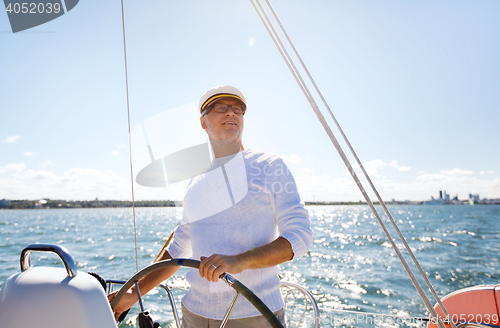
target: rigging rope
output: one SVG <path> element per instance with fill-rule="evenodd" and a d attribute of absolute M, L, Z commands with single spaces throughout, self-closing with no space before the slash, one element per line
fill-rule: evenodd
<path fill-rule="evenodd" d="M 365 169 L 355 151 L 333 113 L 318 87 L 313 78 L 295 47 L 270 3 L 269 0 L 265 0 L 270 10 L 287 40 L 301 64 L 308 77 L 322 101 L 343 138 L 346 144 L 350 150 L 368 182 L 385 212 L 391 223 L 405 247 L 412 260 L 416 266 L 430 291 L 443 311 L 446 318 L 450 316 L 443 304 L 419 263 L 410 247 L 407 243 L 406 239 L 401 232 L 392 215 L 385 204 Z"/>
<path fill-rule="evenodd" d="M 317 116 L 348 169 L 389 240 L 399 258 L 432 317 L 436 318 L 440 327 L 445 327 L 413 273 L 398 248 L 378 213 L 351 165 L 344 152 L 330 128 L 313 97 L 282 42 L 271 21 L 262 6 L 259 0 L 250 0 L 251 3 L 286 63 Z M 315 82 L 301 58 L 269 1 L 265 0 L 266 3 L 298 59 L 332 118 L 361 169 L 383 208 L 411 257 L 424 279 L 431 292 L 445 314 L 445 316 L 449 316 L 441 301 L 415 257 L 409 246 L 368 175 L 362 164 L 348 140 Z M 456 328 L 453 322 L 451 327 Z M 259 10 L 255 4 L 258 4 Z"/>
<path fill-rule="evenodd" d="M 124 15 L 124 9 L 123 0 L 121 0 L 122 27 L 123 40 L 124 58 L 125 77 L 126 91 L 127 116 L 128 124 L 128 135 L 129 153 L 130 173 L 131 185 L 132 201 L 133 219 L 134 235 L 134 239 L 135 259 L 136 271 L 138 271 L 138 265 L 137 242 L 137 236 L 135 208 L 134 184 L 133 175 L 132 157 L 131 136 L 130 112 L 129 107 L 129 98 L 128 75 L 127 63 L 126 46 L 125 30 Z"/>

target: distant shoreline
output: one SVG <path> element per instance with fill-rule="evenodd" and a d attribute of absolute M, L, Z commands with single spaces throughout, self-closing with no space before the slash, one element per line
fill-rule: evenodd
<path fill-rule="evenodd" d="M 41 209 L 80 208 L 125 208 L 132 207 L 132 201 L 110 200 L 77 201 L 58 200 L 45 199 L 39 204 L 40 200 L 11 200 L 9 208 L 0 208 L 1 209 Z M 135 207 L 182 207 L 182 201 L 162 200 L 142 200 L 133 202 Z M 354 205 L 369 205 L 365 202 L 312 202 L 306 201 L 305 206 L 331 206 Z M 401 202 L 393 201 L 385 203 L 388 205 L 424 205 L 424 201 Z M 496 205 L 494 204 L 476 204 L 479 205 Z M 380 205 L 379 202 L 374 202 L 374 205 Z M 446 205 L 455 205 L 453 204 L 443 204 Z"/>
<path fill-rule="evenodd" d="M 78 201 L 56 200 L 44 199 L 42 203 L 40 200 L 11 200 L 10 205 L 7 209 L 44 209 L 51 208 L 49 209 L 70 208 L 111 208 L 130 207 L 134 204 L 135 207 L 175 207 L 182 206 L 182 201 L 160 200 L 134 201 L 134 203 L 131 201 L 109 200 Z"/>

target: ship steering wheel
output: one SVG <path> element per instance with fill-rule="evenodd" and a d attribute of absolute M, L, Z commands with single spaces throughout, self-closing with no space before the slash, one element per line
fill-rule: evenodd
<path fill-rule="evenodd" d="M 122 287 L 111 302 L 112 309 L 114 310 L 119 302 L 128 290 L 148 274 L 157 270 L 172 266 L 184 266 L 198 269 L 201 262 L 197 260 L 187 259 L 171 259 L 169 260 L 159 261 L 148 266 L 138 272 L 127 281 Z M 239 294 L 243 295 L 264 317 L 270 324 L 274 328 L 284 328 L 280 322 L 272 312 L 256 295 L 240 282 L 225 272 L 219 277 L 223 280 Z M 220 328 L 225 326 L 228 316 L 222 321 Z"/>

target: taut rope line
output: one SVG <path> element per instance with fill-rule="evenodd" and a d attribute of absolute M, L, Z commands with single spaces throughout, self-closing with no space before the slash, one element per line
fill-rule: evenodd
<path fill-rule="evenodd" d="M 129 156 L 130 168 L 131 189 L 132 197 L 133 220 L 134 232 L 134 243 L 135 257 L 136 271 L 138 271 L 138 265 L 137 242 L 135 206 L 134 186 L 133 171 L 132 158 L 131 135 L 130 113 L 129 106 L 129 99 L 128 76 L 127 62 L 126 49 L 125 26 L 124 19 L 124 11 L 123 0 L 121 0 L 122 27 L 124 56 L 125 79 L 126 87 L 126 100 L 127 108 L 128 130 Z"/>
<path fill-rule="evenodd" d="M 250 0 L 253 6 L 262 22 L 299 85 L 324 128 L 351 174 L 357 185 L 376 217 L 403 265 L 418 292 L 432 316 L 437 319 L 438 324 L 441 328 L 445 327 L 410 268 L 400 252 L 386 227 L 375 208 L 372 202 L 346 156 L 308 89 L 281 40 L 273 25 L 259 1 L 255 0 L 260 9 L 257 8 L 253 0 Z M 365 170 L 334 116 L 325 100 L 314 81 L 276 14 L 268 0 L 265 0 L 269 8 L 298 58 L 312 83 L 324 103 L 352 153 L 356 159 L 369 183 L 383 207 L 404 244 L 420 271 L 433 295 L 445 313 L 446 311 L 439 298 L 424 273 L 410 249 L 392 217 Z M 455 328 L 455 324 L 451 324 Z"/>

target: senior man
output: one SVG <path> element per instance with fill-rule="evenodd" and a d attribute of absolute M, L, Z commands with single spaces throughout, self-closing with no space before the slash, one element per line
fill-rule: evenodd
<path fill-rule="evenodd" d="M 293 177 L 282 159 L 275 155 L 243 148 L 242 137 L 247 100 L 239 89 L 229 86 L 220 86 L 208 90 L 202 97 L 199 105 L 201 126 L 208 135 L 214 155 L 211 171 L 194 178 L 189 183 L 183 203 L 183 217 L 174 233 L 173 239 L 161 259 L 190 257 L 201 260 L 199 271 L 191 269 L 185 276 L 191 287 L 182 300 L 182 328 L 218 327 L 236 292 L 217 278 L 224 272 L 232 274 L 258 296 L 275 314 L 284 326 L 284 304 L 279 290 L 278 265 L 307 253 L 312 241 L 312 235 L 308 213 L 300 199 Z M 265 327 L 270 325 L 245 298 L 238 298 L 226 327 Z M 139 282 L 140 293 L 144 294 L 175 273 L 178 267 L 170 267 L 151 273 Z M 116 307 L 115 317 L 132 306 L 137 300 L 136 291 L 132 288 Z M 115 294 L 109 295 L 111 301 Z"/>

